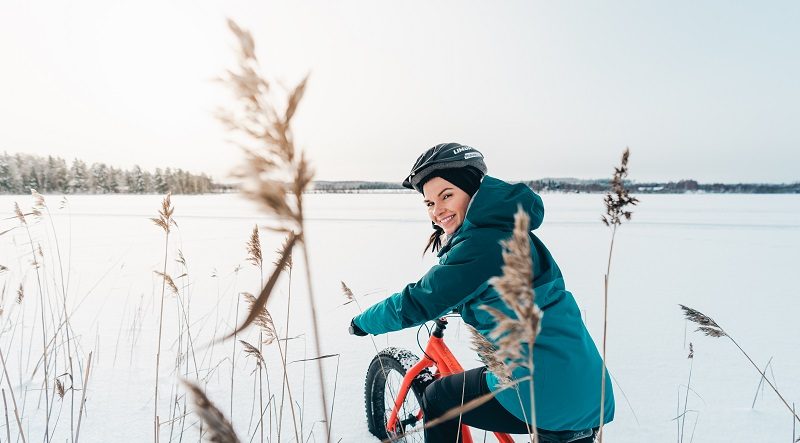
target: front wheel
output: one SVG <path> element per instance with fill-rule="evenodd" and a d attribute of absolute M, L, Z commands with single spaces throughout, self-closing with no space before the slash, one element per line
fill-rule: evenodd
<path fill-rule="evenodd" d="M 424 436 L 421 430 L 423 425 L 421 407 L 423 394 L 426 386 L 433 380 L 431 373 L 425 368 L 412 382 L 410 392 L 406 396 L 398 413 L 397 424 L 393 430 L 387 430 L 387 425 L 405 374 L 418 362 L 419 358 L 408 350 L 391 347 L 380 351 L 370 364 L 367 374 L 365 385 L 365 403 L 368 426 L 371 433 L 381 439 L 391 438 L 395 441 L 404 442 L 424 442 Z M 404 435 L 413 430 L 420 431 L 408 435 Z"/>

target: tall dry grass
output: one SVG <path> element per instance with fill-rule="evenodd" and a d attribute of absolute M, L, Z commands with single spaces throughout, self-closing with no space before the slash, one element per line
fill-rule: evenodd
<path fill-rule="evenodd" d="M 171 289 L 177 293 L 177 288 L 171 278 L 168 278 L 167 271 L 169 244 L 169 236 L 172 226 L 176 226 L 173 216 L 174 208 L 171 203 L 171 194 L 167 194 L 163 200 L 157 217 L 151 219 L 154 223 L 161 228 L 164 233 L 164 263 L 163 270 L 160 274 L 163 278 L 160 302 L 158 335 L 156 357 L 154 397 L 154 414 L 153 418 L 154 442 L 158 443 L 159 439 L 159 423 L 158 406 L 159 398 L 158 394 L 160 369 L 161 349 L 163 330 L 164 302 L 167 285 L 169 284 Z"/>
<path fill-rule="evenodd" d="M 37 253 L 28 221 L 16 202 L 14 210 L 17 218 L 25 230 L 31 251 L 31 263 L 36 275 L 40 306 L 42 339 L 42 363 L 44 375 L 44 389 L 43 393 L 45 401 L 45 441 L 49 441 L 50 431 L 50 404 L 51 402 L 49 384 L 48 339 L 47 329 L 46 308 L 44 288 L 42 282 L 42 276 L 40 270 L 41 264 L 37 258 Z M 34 207 L 31 213 L 37 222 L 41 217 L 41 212 Z"/>
<path fill-rule="evenodd" d="M 530 245 L 530 217 L 519 207 L 514 217 L 515 224 L 511 238 L 501 242 L 503 249 L 502 255 L 504 263 L 501 276 L 492 278 L 490 282 L 498 292 L 501 299 L 514 314 L 509 316 L 503 311 L 487 306 L 483 307 L 495 320 L 496 326 L 490 333 L 490 337 L 498 343 L 497 358 L 507 364 L 509 370 L 519 367 L 525 367 L 532 375 L 534 371 L 533 354 L 536 337 L 540 333 L 543 313 L 535 303 L 535 295 L 532 284 L 534 279 Z M 529 384 L 530 406 L 529 433 L 533 443 L 537 443 L 534 384 L 532 379 Z M 527 346 L 527 353 L 523 352 L 523 346 Z"/>
<path fill-rule="evenodd" d="M 606 376 L 607 372 L 606 359 L 608 315 L 608 294 L 612 257 L 617 229 L 624 221 L 632 219 L 632 212 L 628 208 L 636 204 L 640 201 L 631 195 L 625 184 L 625 179 L 628 175 L 628 163 L 630 152 L 627 147 L 622 156 L 620 165 L 614 168 L 611 183 L 611 191 L 607 193 L 604 199 L 606 210 L 606 214 L 601 217 L 602 222 L 611 229 L 611 236 L 606 271 L 604 279 L 603 326 L 601 384 L 600 411 L 600 420 L 597 441 L 602 443 L 603 437 L 603 429 L 605 416 Z"/>
<path fill-rule="evenodd" d="M 681 304 L 680 306 L 686 319 L 698 325 L 697 331 L 702 332 L 707 336 L 715 338 L 725 337 L 729 339 L 751 364 L 777 395 L 790 412 L 795 420 L 800 421 L 800 417 L 790 405 L 777 388 L 769 379 L 766 375 L 732 336 L 710 317 L 696 310 Z"/>
<path fill-rule="evenodd" d="M 71 330 L 70 315 L 67 308 L 67 293 L 68 289 L 64 274 L 59 240 L 50 210 L 43 195 L 39 194 L 35 189 L 30 189 L 34 202 L 33 208 L 40 212 L 46 212 L 49 223 L 52 233 L 55 246 L 60 280 L 59 288 L 62 296 L 62 319 L 65 335 L 64 343 L 67 349 L 66 360 L 67 358 L 67 375 L 72 379 L 75 374 L 72 355 L 72 340 L 70 334 Z M 70 389 L 70 436 L 74 435 L 74 396 L 75 392 L 74 389 Z M 65 196 L 61 201 L 59 206 L 63 209 L 67 203 Z"/>
<path fill-rule="evenodd" d="M 68 305 L 69 265 L 64 265 L 60 238 L 49 206 L 45 198 L 34 189 L 30 189 L 33 202 L 29 211 L 23 211 L 18 203 L 14 204 L 13 217 L 1 220 L 15 220 L 17 224 L 0 232 L 0 237 L 18 229 L 23 231 L 24 242 L 12 239 L 13 245 L 28 249 L 19 256 L 17 270 L 0 264 L 0 273 L 12 278 L 21 273 L 20 281 L 14 284 L 16 297 L 10 309 L 6 310 L 5 301 L 9 281 L 4 282 L 0 296 L 0 316 L 4 323 L 0 328 L 0 337 L 5 339 L 5 352 L 0 350 L 3 367 L 2 379 L 7 383 L 18 440 L 27 441 L 33 420 L 43 416 L 43 440 L 48 441 L 62 437 L 58 433 L 63 427 L 62 414 L 67 408 L 69 433 L 63 432 L 64 441 L 76 441 L 79 434 L 75 424 L 84 411 L 80 408 L 75 412 L 75 392 L 81 390 L 80 381 L 88 382 L 86 360 L 77 351 L 79 342 L 72 328 L 72 312 Z M 35 298 L 28 297 L 30 288 L 26 288 L 27 277 L 31 271 L 35 276 Z M 42 352 L 35 358 L 33 352 L 37 328 L 41 333 Z M 7 357 L 17 361 L 17 380 L 11 379 Z M 25 316 L 29 300 L 35 300 L 39 302 L 30 307 L 34 315 L 32 319 Z M 9 402 L 4 398 L 4 414 L 9 419 Z M 30 393 L 39 397 L 31 410 Z M 61 199 L 58 210 L 66 209 L 66 199 Z M 44 245 L 48 246 L 56 252 L 50 255 Z M 5 434 L 10 435 L 13 428 L 9 426 Z M 71 244 L 67 252 L 71 255 Z"/>
<path fill-rule="evenodd" d="M 321 354 L 317 316 L 312 284 L 304 210 L 304 193 L 310 186 L 313 176 L 312 168 L 304 153 L 295 147 L 292 122 L 305 90 L 307 78 L 298 83 L 284 99 L 280 98 L 273 85 L 261 72 L 260 64 L 255 52 L 255 42 L 250 32 L 241 28 L 233 20 L 228 20 L 228 25 L 238 41 L 238 64 L 236 68 L 228 71 L 222 80 L 232 89 L 236 99 L 235 106 L 219 111 L 219 119 L 240 141 L 239 145 L 245 154 L 246 160 L 233 174 L 242 181 L 242 193 L 259 204 L 266 214 L 276 220 L 278 224 L 268 227 L 274 231 L 285 233 L 288 237 L 276 265 L 244 321 L 229 337 L 251 325 L 267 302 L 280 275 L 287 263 L 295 245 L 301 246 L 305 266 L 308 298 L 315 350 L 317 355 Z M 329 422 L 322 361 L 317 359 L 320 388 L 320 397 L 325 423 Z M 331 440 L 326 426 L 326 441 Z"/>

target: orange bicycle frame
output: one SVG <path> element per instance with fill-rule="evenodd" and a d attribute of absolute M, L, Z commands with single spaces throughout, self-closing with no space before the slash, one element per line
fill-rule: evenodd
<path fill-rule="evenodd" d="M 390 432 L 396 428 L 398 417 L 398 413 L 414 379 L 425 369 L 431 367 L 436 367 L 437 371 L 433 377 L 438 378 L 464 372 L 463 368 L 447 346 L 444 341 L 442 332 L 448 322 L 443 318 L 438 320 L 433 333 L 430 337 L 425 349 L 423 358 L 408 371 L 404 377 L 393 408 L 386 427 Z M 463 443 L 474 443 L 468 425 L 461 423 L 461 434 Z M 494 434 L 500 443 L 513 443 L 512 439 L 508 434 L 495 432 Z M 423 412 L 420 410 L 420 419 Z"/>

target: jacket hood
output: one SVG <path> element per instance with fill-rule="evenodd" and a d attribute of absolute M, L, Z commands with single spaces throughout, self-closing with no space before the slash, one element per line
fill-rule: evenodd
<path fill-rule="evenodd" d="M 510 184 L 490 176 L 485 176 L 477 192 L 470 203 L 465 218 L 465 223 L 480 228 L 492 228 L 510 231 L 514 228 L 514 216 L 519 206 L 530 216 L 530 230 L 536 229 L 541 225 L 544 215 L 544 208 L 541 198 L 526 185 L 521 183 L 515 184 Z M 470 226 L 462 226 L 463 229 Z"/>

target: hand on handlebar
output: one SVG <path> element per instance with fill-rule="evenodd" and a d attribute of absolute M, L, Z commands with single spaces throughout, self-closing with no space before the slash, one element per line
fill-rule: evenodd
<path fill-rule="evenodd" d="M 369 334 L 358 327 L 352 319 L 349 328 L 349 332 L 351 335 L 362 336 L 366 336 Z"/>

